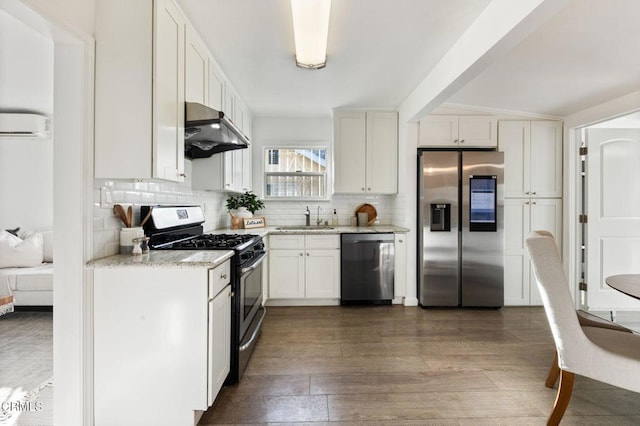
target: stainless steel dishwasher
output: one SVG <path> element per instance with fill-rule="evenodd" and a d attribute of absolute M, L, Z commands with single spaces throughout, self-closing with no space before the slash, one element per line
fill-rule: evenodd
<path fill-rule="evenodd" d="M 394 294 L 394 235 L 390 233 L 362 233 L 350 234 L 346 233 L 341 235 L 341 304 L 371 303 L 380 304 L 390 304 Z"/>

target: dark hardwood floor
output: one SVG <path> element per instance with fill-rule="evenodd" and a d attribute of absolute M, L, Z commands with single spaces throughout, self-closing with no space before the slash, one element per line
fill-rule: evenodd
<path fill-rule="evenodd" d="M 499 310 L 440 310 L 395 306 L 330 307 L 269 307 L 261 339 L 240 385 L 224 387 L 213 407 L 204 415 L 199 424 L 390 425 L 544 425 L 556 393 L 543 385 L 554 354 L 553 344 L 543 309 L 538 307 L 506 308 Z M 576 382 L 572 399 L 562 425 L 640 425 L 640 395 L 579 377 Z"/>

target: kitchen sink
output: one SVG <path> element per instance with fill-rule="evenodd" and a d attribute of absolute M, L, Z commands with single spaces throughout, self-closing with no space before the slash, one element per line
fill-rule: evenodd
<path fill-rule="evenodd" d="M 290 226 L 282 226 L 275 228 L 278 230 L 284 230 L 282 231 L 289 230 L 293 231 L 302 230 L 329 230 L 334 229 L 334 227 L 327 225 L 292 225 Z"/>

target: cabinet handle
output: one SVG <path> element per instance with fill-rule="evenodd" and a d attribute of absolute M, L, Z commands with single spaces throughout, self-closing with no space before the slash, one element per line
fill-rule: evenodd
<path fill-rule="evenodd" d="M 401 239 L 399 239 L 398 242 L 401 243 L 404 241 Z"/>
<path fill-rule="evenodd" d="M 452 142 L 455 144 L 459 143 L 458 142 L 458 139 L 456 139 Z"/>
<path fill-rule="evenodd" d="M 186 178 L 186 173 L 180 173 L 179 176 L 182 177 Z"/>
<path fill-rule="evenodd" d="M 228 182 L 226 185 L 227 186 L 231 186 Z"/>
<path fill-rule="evenodd" d="M 533 195 L 537 195 L 537 192 L 532 192 Z"/>
<path fill-rule="evenodd" d="M 529 205 L 531 203 L 527 201 L 526 203 L 525 201 L 525 205 Z"/>
<path fill-rule="evenodd" d="M 303 253 L 299 253 L 299 256 L 303 256 Z"/>
<path fill-rule="evenodd" d="M 306 253 L 306 256 L 309 256 L 309 253 Z"/>
<path fill-rule="evenodd" d="M 464 143 L 465 142 L 464 138 L 463 140 L 460 140 L 460 143 Z"/>
<path fill-rule="evenodd" d="M 225 274 L 221 274 L 220 277 L 220 279 L 227 279 L 227 275 Z"/>
<path fill-rule="evenodd" d="M 526 191 L 528 192 L 525 192 L 526 195 L 530 195 L 530 192 Z"/>
<path fill-rule="evenodd" d="M 363 191 L 365 191 L 365 188 L 363 187 L 360 189 Z"/>
<path fill-rule="evenodd" d="M 371 191 L 371 188 L 369 187 L 366 189 L 369 191 Z"/>
<path fill-rule="evenodd" d="M 535 205 L 536 204 L 538 203 L 535 201 L 534 200 L 531 204 Z"/>

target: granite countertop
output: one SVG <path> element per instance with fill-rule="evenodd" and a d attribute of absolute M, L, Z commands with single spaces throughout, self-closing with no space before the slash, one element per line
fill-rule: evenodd
<path fill-rule="evenodd" d="M 307 228 L 303 225 L 283 225 L 281 226 L 269 226 L 264 228 L 242 229 L 238 229 L 234 230 L 229 228 L 207 231 L 207 233 L 222 233 L 245 234 L 256 234 L 263 237 L 270 234 L 330 234 L 353 233 L 408 233 L 409 229 L 392 225 L 379 225 L 359 227 L 357 226 L 334 226 L 328 225 L 327 227 L 319 228 L 312 227 Z"/>
<path fill-rule="evenodd" d="M 110 256 L 90 261 L 87 266 L 91 268 L 117 268 L 140 267 L 205 268 L 214 268 L 233 256 L 234 252 L 231 250 L 155 250 L 146 254 L 138 255 L 127 254 Z"/>

